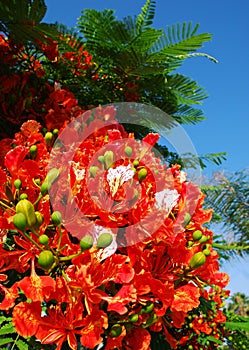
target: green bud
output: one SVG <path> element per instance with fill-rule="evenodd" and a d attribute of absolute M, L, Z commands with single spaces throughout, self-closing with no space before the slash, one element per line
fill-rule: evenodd
<path fill-rule="evenodd" d="M 16 214 L 13 217 L 13 223 L 19 230 L 24 232 L 26 230 L 27 224 L 26 216 L 22 213 L 20 212 Z"/>
<path fill-rule="evenodd" d="M 184 217 L 184 220 L 183 225 L 186 226 L 188 225 L 191 220 L 191 215 L 188 213 L 186 213 Z"/>
<path fill-rule="evenodd" d="M 208 256 L 212 253 L 211 252 L 210 250 L 206 248 L 206 249 L 203 250 L 203 254 L 206 256 Z"/>
<path fill-rule="evenodd" d="M 42 234 L 38 239 L 40 244 L 47 246 L 49 241 L 49 237 L 45 234 Z"/>
<path fill-rule="evenodd" d="M 80 246 L 81 250 L 84 250 L 82 251 L 90 249 L 93 245 L 93 238 L 89 235 L 87 235 L 81 239 L 80 242 Z"/>
<path fill-rule="evenodd" d="M 97 242 L 97 248 L 105 248 L 111 244 L 113 240 L 113 236 L 108 232 L 104 232 L 106 233 L 103 233 L 98 237 Z"/>
<path fill-rule="evenodd" d="M 45 137 L 44 135 L 45 142 L 47 146 L 51 146 L 53 141 L 53 134 L 50 132 L 46 132 Z"/>
<path fill-rule="evenodd" d="M 210 236 L 205 236 L 204 234 L 199 241 L 199 243 L 202 243 L 200 244 L 205 243 L 210 239 Z"/>
<path fill-rule="evenodd" d="M 57 136 L 59 131 L 58 129 L 54 129 L 53 131 L 53 135 Z"/>
<path fill-rule="evenodd" d="M 95 177 L 97 173 L 97 172 L 99 169 L 99 167 L 97 166 L 91 166 L 89 169 L 89 171 L 92 177 Z"/>
<path fill-rule="evenodd" d="M 151 302 L 149 303 L 144 307 L 140 310 L 140 314 L 150 313 L 154 308 L 154 304 L 155 303 Z"/>
<path fill-rule="evenodd" d="M 26 199 L 22 199 L 24 200 L 20 200 L 16 206 L 16 213 L 22 213 L 25 215 L 27 222 L 27 226 L 31 228 L 32 227 L 36 224 L 36 217 L 34 207 L 32 203 Z"/>
<path fill-rule="evenodd" d="M 109 169 L 112 165 L 114 162 L 114 155 L 113 151 L 109 150 L 111 151 L 106 151 L 104 154 L 104 160 L 106 169 Z"/>
<path fill-rule="evenodd" d="M 129 318 L 130 322 L 134 322 L 134 323 L 138 321 L 139 317 L 139 315 L 137 314 L 133 314 L 129 316 Z"/>
<path fill-rule="evenodd" d="M 22 193 L 19 198 L 21 199 L 19 200 L 23 200 L 28 198 L 28 195 L 26 193 Z"/>
<path fill-rule="evenodd" d="M 43 250 L 39 255 L 38 260 L 38 264 L 44 269 L 48 269 L 52 266 L 54 262 L 54 258 L 53 253 L 49 250 Z"/>
<path fill-rule="evenodd" d="M 36 218 L 36 222 L 38 226 L 41 226 L 44 220 L 44 218 L 43 214 L 38 211 L 35 211 Z"/>
<path fill-rule="evenodd" d="M 104 164 L 105 160 L 104 156 L 103 155 L 99 155 L 101 156 L 98 156 L 98 161 L 102 164 Z"/>
<path fill-rule="evenodd" d="M 195 254 L 194 254 L 190 261 L 190 265 L 192 269 L 197 268 L 203 265 L 206 261 L 206 256 L 202 253 L 204 252 L 199 252 Z"/>
<path fill-rule="evenodd" d="M 16 179 L 14 182 L 14 186 L 16 189 L 20 189 L 20 188 L 22 184 L 21 180 L 20 179 Z"/>
<path fill-rule="evenodd" d="M 134 167 L 138 167 L 139 164 L 139 160 L 135 159 L 133 162 Z"/>
<path fill-rule="evenodd" d="M 202 232 L 199 230 L 197 230 L 193 232 L 193 240 L 195 241 L 200 240 L 202 236 Z"/>
<path fill-rule="evenodd" d="M 124 150 L 125 154 L 129 157 L 131 157 L 133 151 L 131 147 L 130 146 L 126 146 Z"/>
<path fill-rule="evenodd" d="M 41 193 L 43 196 L 47 194 L 55 180 L 57 179 L 60 173 L 60 170 L 56 168 L 51 168 L 47 174 L 46 178 L 45 178 L 43 183 L 40 188 Z"/>
<path fill-rule="evenodd" d="M 148 173 L 146 169 L 144 168 L 143 168 L 139 170 L 138 173 L 138 177 L 139 181 L 143 181 L 146 177 Z"/>
<path fill-rule="evenodd" d="M 59 226 L 61 224 L 62 220 L 62 216 L 60 212 L 58 211 L 56 211 L 52 213 L 51 218 L 53 223 L 57 226 Z"/>
<path fill-rule="evenodd" d="M 120 336 L 122 332 L 122 328 L 121 325 L 117 324 L 115 324 L 111 327 L 110 334 L 110 335 L 112 338 Z"/>
<path fill-rule="evenodd" d="M 30 156 L 31 159 L 35 159 L 36 155 L 37 155 L 38 149 L 36 145 L 32 145 L 29 150 Z"/>

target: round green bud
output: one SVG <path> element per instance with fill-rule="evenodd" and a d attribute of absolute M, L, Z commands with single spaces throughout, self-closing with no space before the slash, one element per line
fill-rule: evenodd
<path fill-rule="evenodd" d="M 110 245 L 113 241 L 113 236 L 108 232 L 104 232 L 106 233 L 103 233 L 98 237 L 97 242 L 97 248 L 105 248 Z"/>
<path fill-rule="evenodd" d="M 111 327 L 110 334 L 110 335 L 112 338 L 120 336 L 122 332 L 122 328 L 121 325 L 117 324 L 115 324 Z"/>
<path fill-rule="evenodd" d="M 203 254 L 206 256 L 208 256 L 212 253 L 211 252 L 210 250 L 206 248 L 206 249 L 203 250 Z"/>
<path fill-rule="evenodd" d="M 44 269 L 48 269 L 52 266 L 54 262 L 54 258 L 53 253 L 49 250 L 43 250 L 39 255 L 38 260 L 38 264 Z"/>
<path fill-rule="evenodd" d="M 32 145 L 29 150 L 30 156 L 31 159 L 35 159 L 35 158 L 37 154 L 38 149 L 36 145 Z"/>
<path fill-rule="evenodd" d="M 129 316 L 129 318 L 130 322 L 134 322 L 134 323 L 138 321 L 139 317 L 139 315 L 137 314 L 133 314 Z"/>
<path fill-rule="evenodd" d="M 45 137 L 44 135 L 45 142 L 47 146 L 51 146 L 53 139 L 53 133 L 51 132 L 46 132 Z"/>
<path fill-rule="evenodd" d="M 89 169 L 89 171 L 92 177 L 95 177 L 97 173 L 97 172 L 99 169 L 99 167 L 97 166 L 91 166 Z"/>
<path fill-rule="evenodd" d="M 14 186 L 16 189 L 20 189 L 22 183 L 20 179 L 16 179 L 14 182 Z"/>
<path fill-rule="evenodd" d="M 80 246 L 81 250 L 84 250 L 82 251 L 90 249 L 93 245 L 93 238 L 89 235 L 87 235 L 81 239 L 80 242 Z"/>
<path fill-rule="evenodd" d="M 190 261 L 190 265 L 192 269 L 197 268 L 203 265 L 206 261 L 206 256 L 202 253 L 204 252 L 199 252 L 195 254 L 194 254 Z"/>
<path fill-rule="evenodd" d="M 53 135 L 57 136 L 59 131 L 58 129 L 54 129 L 53 131 Z"/>
<path fill-rule="evenodd" d="M 134 167 L 138 167 L 139 164 L 139 160 L 135 159 L 133 162 Z"/>
<path fill-rule="evenodd" d="M 143 181 L 146 177 L 148 173 L 146 169 L 144 168 L 143 168 L 139 170 L 138 173 L 138 177 L 139 181 Z"/>
<path fill-rule="evenodd" d="M 202 243 L 200 244 L 205 243 L 210 239 L 210 236 L 205 236 L 204 234 L 199 241 L 199 243 Z"/>
<path fill-rule="evenodd" d="M 49 238 L 46 234 L 42 234 L 38 239 L 40 244 L 47 246 L 49 241 Z"/>
<path fill-rule="evenodd" d="M 19 230 L 24 232 L 26 229 L 27 225 L 27 221 L 26 216 L 22 213 L 20 212 L 16 214 L 13 217 L 13 223 L 15 226 L 15 227 L 19 229 Z"/>
<path fill-rule="evenodd" d="M 103 155 L 99 155 L 101 156 L 98 156 L 98 161 L 102 164 L 104 164 L 105 160 L 104 156 Z"/>
<path fill-rule="evenodd" d="M 195 230 L 193 233 L 193 240 L 196 241 L 200 239 L 201 239 L 202 235 L 202 232 L 199 230 Z"/>
<path fill-rule="evenodd" d="M 62 220 L 62 216 L 60 212 L 58 211 L 56 211 L 52 213 L 51 218 L 53 223 L 57 226 L 59 226 L 61 224 Z"/>
<path fill-rule="evenodd" d="M 36 224 L 36 217 L 34 207 L 32 203 L 26 199 L 23 199 L 19 201 L 16 206 L 16 213 L 21 213 L 25 215 L 27 222 L 27 226 L 31 228 L 32 227 Z"/>
<path fill-rule="evenodd" d="M 28 195 L 26 193 L 22 193 L 19 198 L 21 199 L 19 200 L 23 200 L 28 198 Z"/>
<path fill-rule="evenodd" d="M 124 150 L 125 154 L 129 157 L 131 156 L 133 151 L 131 147 L 130 146 L 126 146 Z"/>

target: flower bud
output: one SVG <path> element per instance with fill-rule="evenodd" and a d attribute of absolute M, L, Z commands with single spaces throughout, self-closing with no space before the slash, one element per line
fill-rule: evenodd
<path fill-rule="evenodd" d="M 20 188 L 22 184 L 21 180 L 20 179 L 16 179 L 14 182 L 14 186 L 16 189 L 20 189 Z"/>
<path fill-rule="evenodd" d="M 58 211 L 56 211 L 52 213 L 51 218 L 53 223 L 57 226 L 59 226 L 61 224 L 62 220 L 62 216 L 60 212 Z"/>
<path fill-rule="evenodd" d="M 150 313 L 154 308 L 154 304 L 155 303 L 151 302 L 148 304 L 140 310 L 140 314 Z"/>
<path fill-rule="evenodd" d="M 133 162 L 134 167 L 137 167 L 139 164 L 139 160 L 135 159 Z"/>
<path fill-rule="evenodd" d="M 32 227 L 36 224 L 36 217 L 34 207 L 32 203 L 26 199 L 22 199 L 24 200 L 20 200 L 16 206 L 16 213 L 21 213 L 25 215 L 27 222 L 27 226 L 31 228 Z"/>
<path fill-rule="evenodd" d="M 138 173 L 138 177 L 139 181 L 143 181 L 147 175 L 148 173 L 146 169 L 144 168 L 143 168 L 139 170 Z"/>
<path fill-rule="evenodd" d="M 44 269 L 48 269 L 52 266 L 54 262 L 54 258 L 53 253 L 49 250 L 43 250 L 39 255 L 38 260 L 38 264 Z"/>
<path fill-rule="evenodd" d="M 23 200 L 28 198 L 28 195 L 26 193 L 22 193 L 19 198 L 21 199 L 19 200 Z"/>
<path fill-rule="evenodd" d="M 113 339 L 113 337 L 117 337 L 121 335 L 122 331 L 122 329 L 121 325 L 118 324 L 114 324 L 111 328 L 110 333 L 110 335 Z"/>
<path fill-rule="evenodd" d="M 195 230 L 193 233 L 193 240 L 195 241 L 200 240 L 202 236 L 202 232 L 199 230 Z"/>
<path fill-rule="evenodd" d="M 114 162 L 114 155 L 113 151 L 109 150 L 111 151 L 106 151 L 104 154 L 104 160 L 106 169 L 109 169 L 112 165 Z"/>
<path fill-rule="evenodd" d="M 186 213 L 184 217 L 184 220 L 183 225 L 186 226 L 188 225 L 191 220 L 191 215 L 188 213 Z"/>
<path fill-rule="evenodd" d="M 200 244 L 205 243 L 210 239 L 210 236 L 205 236 L 204 234 L 199 241 L 199 243 L 202 243 Z"/>
<path fill-rule="evenodd" d="M 29 150 L 30 156 L 31 159 L 35 159 L 36 155 L 37 155 L 38 149 L 36 145 L 32 145 Z"/>
<path fill-rule="evenodd" d="M 126 146 L 124 150 L 125 154 L 129 157 L 131 156 L 133 151 L 131 147 L 130 146 Z"/>
<path fill-rule="evenodd" d="M 48 147 L 52 145 L 53 139 L 53 134 L 50 132 L 46 132 L 45 137 L 44 135 L 45 142 Z"/>
<path fill-rule="evenodd" d="M 97 173 L 97 172 L 99 169 L 99 167 L 97 166 L 91 166 L 89 169 L 89 171 L 92 177 L 95 177 Z"/>
<path fill-rule="evenodd" d="M 39 228 L 39 226 L 41 226 L 44 220 L 44 218 L 43 214 L 38 211 L 35 211 L 36 218 L 36 222 Z"/>
<path fill-rule="evenodd" d="M 50 169 L 40 188 L 41 193 L 43 196 L 47 194 L 55 180 L 57 179 L 60 173 L 60 170 L 56 168 L 51 168 L 53 169 Z"/>
<path fill-rule="evenodd" d="M 99 155 L 101 156 L 98 156 L 98 161 L 102 164 L 104 164 L 105 160 L 104 156 L 103 155 Z"/>
<path fill-rule="evenodd" d="M 84 250 L 82 251 L 90 249 L 93 245 L 93 238 L 89 235 L 87 235 L 81 239 L 80 242 L 80 246 L 81 250 Z"/>
<path fill-rule="evenodd" d="M 191 257 L 190 264 L 191 268 L 197 268 L 203 265 L 206 261 L 206 257 L 203 252 L 199 252 L 195 254 Z"/>
<path fill-rule="evenodd" d="M 130 322 L 134 322 L 134 323 L 138 321 L 139 317 L 139 315 L 137 314 L 133 314 L 129 316 L 129 320 Z"/>
<path fill-rule="evenodd" d="M 26 230 L 27 224 L 26 216 L 22 213 L 20 212 L 16 214 L 13 217 L 13 223 L 19 230 L 24 232 Z"/>
<path fill-rule="evenodd" d="M 39 236 L 38 240 L 40 244 L 45 245 L 45 246 L 48 245 L 49 239 L 49 237 L 45 234 L 41 234 L 43 235 Z"/>
<path fill-rule="evenodd" d="M 108 232 L 104 232 L 106 233 L 103 233 L 98 237 L 97 242 L 97 248 L 105 248 L 111 244 L 113 240 L 113 236 Z"/>

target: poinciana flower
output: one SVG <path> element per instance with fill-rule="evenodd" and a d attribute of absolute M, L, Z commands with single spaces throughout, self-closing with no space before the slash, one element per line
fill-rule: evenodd
<path fill-rule="evenodd" d="M 222 312 L 222 304 L 228 293 L 224 291 L 229 276 L 219 271 L 218 255 L 212 247 L 213 233 L 202 225 L 211 218 L 211 211 L 202 209 L 203 196 L 198 187 L 187 181 L 179 166 L 168 167 L 153 153 L 153 145 L 158 139 L 158 134 L 150 134 L 141 141 L 135 140 L 134 135 L 125 132 L 115 119 L 115 108 L 99 108 L 76 119 L 77 127 L 64 129 L 52 133 L 52 140 L 48 143 L 39 123 L 32 121 L 24 123 L 20 132 L 15 135 L 15 147 L 11 149 L 11 142 L 5 142 L 6 155 L 0 171 L 3 194 L 0 199 L 1 211 L 0 229 L 6 236 L 2 241 L 0 264 L 2 301 L 0 309 L 12 311 L 14 324 L 18 333 L 24 337 L 34 336 L 44 344 L 56 344 L 59 350 L 66 341 L 71 349 L 77 349 L 78 343 L 93 349 L 101 343 L 105 349 L 150 349 L 151 334 L 163 334 L 172 348 L 183 349 L 187 343 L 197 350 L 199 333 L 215 336 L 218 340 L 223 335 L 225 318 Z M 8 280 L 8 270 L 14 271 L 15 279 Z M 212 349 L 217 346 L 213 343 L 205 348 Z M 25 223 L 17 221 L 24 216 Z M 35 144 L 35 153 L 30 151 Z M 82 129 L 87 137 L 82 137 Z"/>

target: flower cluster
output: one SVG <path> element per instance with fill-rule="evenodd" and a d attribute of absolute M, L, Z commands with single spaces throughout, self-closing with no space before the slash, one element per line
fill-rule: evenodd
<path fill-rule="evenodd" d="M 58 44 L 52 40 L 50 44 L 41 44 L 41 53 L 34 48 L 32 50 L 23 46 L 17 45 L 2 35 L 0 37 L 0 107 L 1 122 L 5 122 L 1 131 L 1 137 L 8 137 L 13 130 L 18 131 L 22 123 L 28 120 L 36 120 L 40 122 L 49 129 L 54 128 L 55 122 L 57 127 L 61 127 L 66 122 L 70 121 L 72 117 L 79 115 L 82 111 L 72 92 L 64 87 L 62 89 L 59 83 L 52 85 L 48 82 L 46 68 L 50 63 L 56 64 L 59 70 L 60 65 L 67 66 L 73 76 L 79 74 L 83 75 L 87 71 L 91 69 L 91 56 L 84 50 L 76 56 L 74 52 L 58 53 Z M 42 64 L 45 59 L 49 60 L 46 65 Z M 9 127 L 10 122 L 12 126 L 11 130 Z"/>
<path fill-rule="evenodd" d="M 34 337 L 43 344 L 56 344 L 59 350 L 66 341 L 70 348 L 76 350 L 79 343 L 92 350 L 100 343 L 105 350 L 126 349 L 149 350 L 152 337 L 162 335 L 172 349 L 215 349 L 223 338 L 225 317 L 222 311 L 224 300 L 229 294 L 224 289 L 228 282 L 228 275 L 219 271 L 218 254 L 212 247 L 213 233 L 203 225 L 211 219 L 212 211 L 202 209 L 204 196 L 196 185 L 188 181 L 178 165 L 168 167 L 154 154 L 153 147 L 160 137 L 156 134 L 149 134 L 139 142 L 116 121 L 114 107 L 97 108 L 84 114 L 72 124 L 64 117 L 56 123 L 56 107 L 61 106 L 73 116 L 75 105 L 62 90 L 54 90 L 58 104 L 49 106 L 51 131 L 43 132 L 41 124 L 34 120 L 26 121 L 12 139 L 1 140 L 0 197 L 0 289 L 1 297 L 0 310 L 11 313 L 16 330 L 23 337 Z"/>

